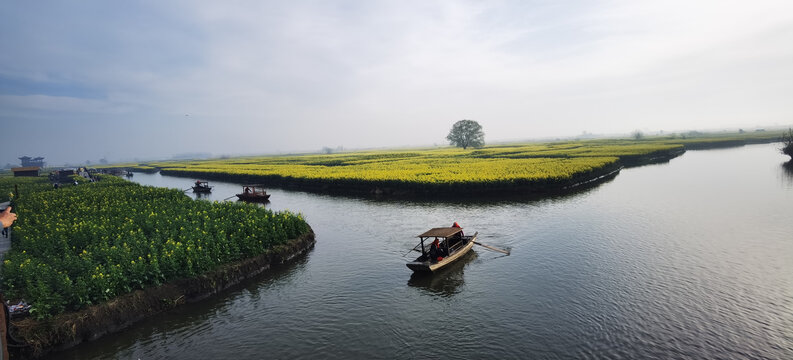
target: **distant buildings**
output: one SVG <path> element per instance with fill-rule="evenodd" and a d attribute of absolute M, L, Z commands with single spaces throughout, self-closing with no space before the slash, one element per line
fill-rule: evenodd
<path fill-rule="evenodd" d="M 45 158 L 41 157 L 32 158 L 28 156 L 24 156 L 19 158 L 21 162 L 21 167 L 40 167 L 38 168 L 44 167 L 44 159 Z"/>
<path fill-rule="evenodd" d="M 14 175 L 14 177 L 35 177 L 39 176 L 40 167 L 36 166 L 30 166 L 26 167 L 22 167 L 14 168 L 11 169 Z"/>

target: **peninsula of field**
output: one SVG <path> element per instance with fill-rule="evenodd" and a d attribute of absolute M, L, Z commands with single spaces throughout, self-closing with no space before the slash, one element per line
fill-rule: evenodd
<path fill-rule="evenodd" d="M 87 339 L 94 339 L 106 333 L 117 331 L 139 320 L 187 302 L 197 301 L 220 292 L 309 250 L 315 244 L 313 231 L 300 214 L 287 211 L 275 212 L 256 205 L 243 203 L 194 201 L 179 190 L 142 186 L 113 176 L 93 174 L 92 181 L 80 176 L 72 176 L 72 182 L 55 188 L 46 176 L 32 177 L 14 177 L 0 173 L 0 202 L 8 200 L 20 219 L 14 223 L 10 238 L 11 248 L 4 254 L 0 272 L 5 297 L 16 302 L 25 299 L 31 306 L 28 317 L 11 321 L 23 356 L 32 356 L 56 349 L 67 348 Z"/>
<path fill-rule="evenodd" d="M 160 171 L 165 175 L 248 183 L 260 183 L 270 186 L 311 191 L 362 194 L 407 195 L 429 196 L 434 195 L 511 193 L 515 194 L 554 193 L 615 174 L 623 167 L 666 161 L 680 155 L 688 148 L 694 149 L 742 145 L 748 142 L 768 142 L 778 138 L 777 133 L 735 134 L 689 138 L 611 139 L 566 141 L 542 143 L 498 145 L 465 149 L 448 147 L 423 149 L 361 151 L 324 154 L 283 155 L 180 161 L 165 161 L 126 165 L 130 169 L 142 171 Z"/>

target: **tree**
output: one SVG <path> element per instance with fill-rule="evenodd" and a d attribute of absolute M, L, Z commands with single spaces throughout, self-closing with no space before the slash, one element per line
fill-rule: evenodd
<path fill-rule="evenodd" d="M 640 140 L 644 138 L 644 133 L 639 130 L 637 130 L 632 133 L 632 137 L 636 140 Z"/>
<path fill-rule="evenodd" d="M 782 138 L 783 146 L 781 150 L 783 154 L 790 156 L 793 158 L 793 128 L 789 128 L 788 132 L 783 134 Z"/>
<path fill-rule="evenodd" d="M 480 124 L 473 120 L 460 120 L 454 124 L 446 139 L 451 143 L 449 144 L 467 149 L 467 147 L 480 147 L 484 146 L 484 133 Z"/>

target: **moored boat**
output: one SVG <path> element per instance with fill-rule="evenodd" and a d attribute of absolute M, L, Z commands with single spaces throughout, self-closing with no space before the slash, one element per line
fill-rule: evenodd
<path fill-rule="evenodd" d="M 200 193 L 210 193 L 212 189 L 212 187 L 208 185 L 208 182 L 204 181 L 197 180 L 194 186 L 192 186 L 193 192 Z"/>
<path fill-rule="evenodd" d="M 433 228 L 418 236 L 421 243 L 412 249 L 423 253 L 413 261 L 406 264 L 406 266 L 415 272 L 435 272 L 456 261 L 471 250 L 477 237 L 478 232 L 471 236 L 465 236 L 461 227 L 457 226 L 451 227 Z M 435 238 L 435 241 L 428 244 L 430 238 Z M 420 246 L 421 250 L 417 250 Z"/>
<path fill-rule="evenodd" d="M 243 192 L 235 195 L 242 201 L 257 202 L 264 202 L 269 201 L 270 195 L 265 192 L 263 185 L 243 185 Z"/>

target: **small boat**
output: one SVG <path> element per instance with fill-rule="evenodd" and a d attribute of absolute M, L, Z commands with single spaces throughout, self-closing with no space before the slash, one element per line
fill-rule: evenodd
<path fill-rule="evenodd" d="M 192 186 L 193 192 L 198 193 L 210 193 L 212 189 L 212 187 L 208 185 L 208 182 L 204 181 L 197 180 L 194 186 Z"/>
<path fill-rule="evenodd" d="M 465 236 L 461 227 L 456 222 L 454 227 L 433 228 L 418 236 L 421 242 L 413 250 L 419 251 L 420 246 L 422 255 L 417 258 L 413 261 L 406 264 L 406 266 L 415 272 L 435 272 L 454 262 L 470 252 L 477 238 L 478 232 L 471 236 Z M 435 238 L 438 242 L 427 243 L 430 238 Z"/>
<path fill-rule="evenodd" d="M 243 185 L 243 192 L 235 195 L 242 201 L 257 202 L 265 202 L 269 200 L 270 195 L 265 192 L 263 185 Z"/>

